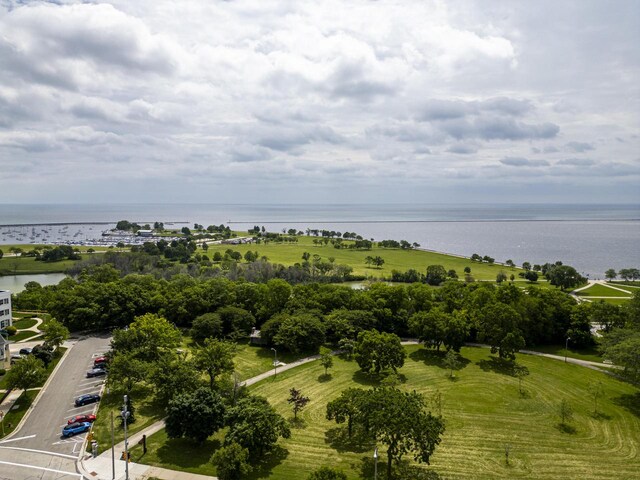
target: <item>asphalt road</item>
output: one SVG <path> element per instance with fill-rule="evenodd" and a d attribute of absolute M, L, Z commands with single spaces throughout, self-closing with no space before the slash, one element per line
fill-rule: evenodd
<path fill-rule="evenodd" d="M 99 393 L 105 377 L 86 379 L 86 373 L 93 364 L 93 359 L 108 350 L 110 338 L 106 335 L 101 337 L 90 337 L 79 340 L 73 345 L 50 380 L 47 386 L 19 432 L 6 442 L 0 442 L 0 479 L 20 480 L 35 479 L 43 480 L 56 479 L 79 478 L 75 466 L 75 461 L 81 453 L 82 446 L 86 433 L 67 439 L 62 438 L 61 432 L 68 419 L 76 414 L 94 413 L 97 409 L 97 403 L 75 408 L 74 399 L 82 394 Z"/>

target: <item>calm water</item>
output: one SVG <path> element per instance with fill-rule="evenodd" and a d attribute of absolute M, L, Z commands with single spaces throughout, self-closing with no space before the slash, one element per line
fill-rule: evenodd
<path fill-rule="evenodd" d="M 55 285 L 65 278 L 65 274 L 59 273 L 53 273 L 51 274 L 14 275 L 4 276 L 0 276 L 0 290 L 7 290 L 13 293 L 18 293 L 24 290 L 24 285 L 29 282 L 33 281 L 37 282 L 43 286 L 50 285 Z"/>
<path fill-rule="evenodd" d="M 640 205 L 504 205 L 418 205 L 414 204 L 376 205 L 222 205 L 185 204 L 170 205 L 149 204 L 145 205 L 0 205 L 0 244 L 39 242 L 46 236 L 62 241 L 84 241 L 98 237 L 102 231 L 113 227 L 118 220 L 125 219 L 142 223 L 164 222 L 179 227 L 194 224 L 229 224 L 233 229 L 244 230 L 255 225 L 263 225 L 270 231 L 292 228 L 303 230 L 310 228 L 357 232 L 367 238 L 406 240 L 420 243 L 424 248 L 467 256 L 476 253 L 493 256 L 498 262 L 511 259 L 520 264 L 524 261 L 536 263 L 559 260 L 574 266 L 582 273 L 602 278 L 605 270 L 640 266 Z M 59 225 L 41 226 L 46 223 L 83 223 L 88 225 Z"/>

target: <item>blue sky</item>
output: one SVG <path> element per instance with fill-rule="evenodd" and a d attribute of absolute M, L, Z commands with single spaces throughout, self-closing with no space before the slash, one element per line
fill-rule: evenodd
<path fill-rule="evenodd" d="M 264 202 L 640 202 L 640 1 L 377 1 L 283 1 L 251 0 L 222 2 L 185 0 L 19 2 L 0 1 L 0 202 L 233 202 L 238 200 Z"/>

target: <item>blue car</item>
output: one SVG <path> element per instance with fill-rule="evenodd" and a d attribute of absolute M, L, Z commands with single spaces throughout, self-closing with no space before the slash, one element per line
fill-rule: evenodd
<path fill-rule="evenodd" d="M 76 422 L 78 423 L 73 423 L 64 427 L 62 431 L 62 437 L 69 437 L 77 434 L 87 432 L 91 427 L 91 422 Z"/>

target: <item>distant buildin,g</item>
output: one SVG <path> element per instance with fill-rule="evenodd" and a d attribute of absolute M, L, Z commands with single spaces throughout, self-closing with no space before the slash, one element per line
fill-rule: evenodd
<path fill-rule="evenodd" d="M 11 293 L 7 291 L 0 290 L 0 330 L 12 325 Z M 3 335 L 0 335 L 0 366 L 6 367 L 5 363 L 7 362 L 10 357 L 9 342 Z"/>
<path fill-rule="evenodd" d="M 137 235 L 143 237 L 152 237 L 154 232 L 152 231 L 154 230 L 141 229 L 137 231 Z"/>

